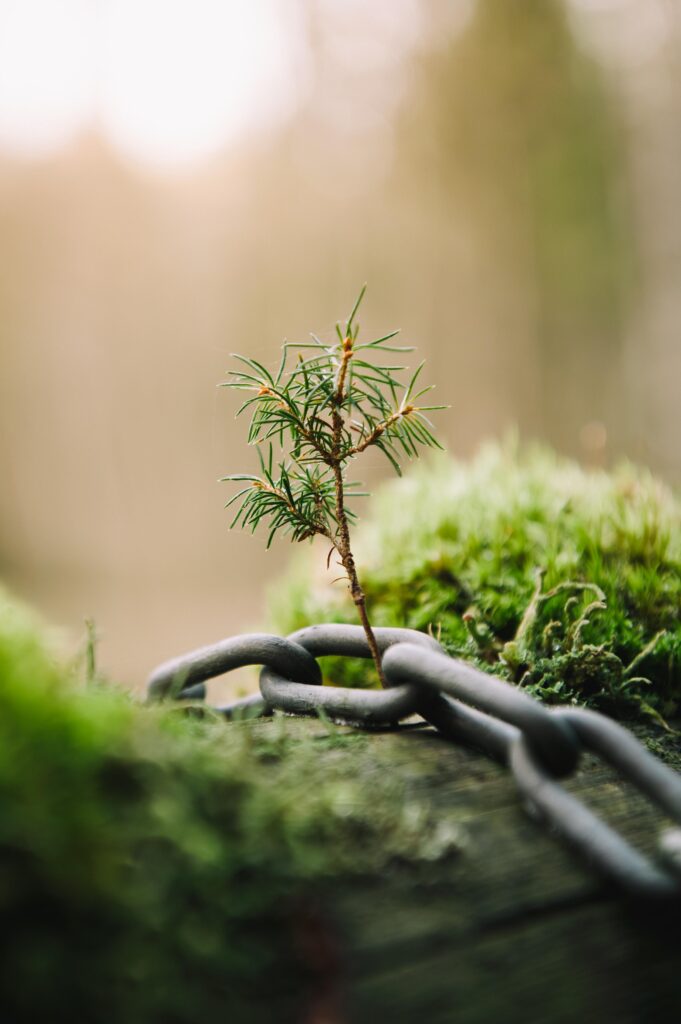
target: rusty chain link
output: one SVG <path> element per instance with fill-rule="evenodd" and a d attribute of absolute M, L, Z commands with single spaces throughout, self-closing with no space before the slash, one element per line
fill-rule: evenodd
<path fill-rule="evenodd" d="M 374 631 L 389 688 L 374 690 L 324 686 L 316 658 L 329 655 L 367 658 L 371 656 L 362 626 L 328 624 L 305 627 L 286 638 L 260 633 L 232 637 L 161 664 L 147 681 L 147 700 L 205 701 L 207 680 L 241 666 L 261 665 L 260 693 L 214 708 L 229 719 L 269 715 L 276 710 L 295 715 L 326 715 L 331 721 L 366 729 L 392 727 L 417 714 L 451 740 L 476 747 L 508 766 L 529 810 L 569 842 L 596 870 L 630 894 L 648 898 L 681 898 L 681 829 L 668 829 L 661 834 L 657 861 L 638 851 L 556 780 L 573 775 L 583 750 L 599 755 L 681 826 L 681 776 L 655 758 L 628 730 L 595 712 L 576 708 L 550 709 L 516 687 L 465 662 L 449 657 L 433 638 L 410 629 L 379 628 Z"/>

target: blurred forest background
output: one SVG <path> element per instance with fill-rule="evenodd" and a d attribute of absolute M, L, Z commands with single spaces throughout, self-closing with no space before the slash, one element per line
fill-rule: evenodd
<path fill-rule="evenodd" d="M 596 466 L 628 455 L 677 483 L 681 478 L 681 5 L 677 0 L 226 0 L 0 0 L 0 576 L 67 630 L 74 650 L 86 615 L 97 620 L 103 669 L 135 687 L 158 660 L 246 628 L 262 628 L 265 587 L 292 553 L 284 543 L 266 555 L 262 538 L 228 532 L 220 476 L 253 466 L 233 396 L 218 389 L 234 349 L 276 364 L 282 340 L 328 329 L 348 312 L 363 281 L 370 283 L 362 315 L 363 332 L 399 327 L 429 363 L 428 377 L 453 408 L 440 419 L 443 441 L 458 456 L 512 427 Z M 377 459 L 374 480 L 386 473 Z"/>

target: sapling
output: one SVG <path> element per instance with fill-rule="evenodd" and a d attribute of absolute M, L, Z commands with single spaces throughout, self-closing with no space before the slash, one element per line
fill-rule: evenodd
<path fill-rule="evenodd" d="M 248 443 L 257 447 L 261 474 L 232 474 L 221 479 L 244 484 L 225 506 L 239 505 L 231 525 L 254 530 L 263 523 L 268 529 L 267 547 L 279 532 L 298 542 L 320 536 L 330 543 L 327 566 L 335 552 L 362 625 L 381 683 L 385 686 L 380 657 L 353 555 L 350 528 L 357 516 L 350 503 L 369 494 L 346 476 L 357 457 L 371 448 L 380 450 L 400 476 L 400 459 L 417 457 L 421 448 L 440 448 L 427 413 L 447 407 L 422 402 L 435 385 L 419 386 L 423 361 L 403 380 L 407 366 L 381 364 L 386 354 L 412 352 L 413 347 L 394 345 L 398 330 L 360 344 L 357 315 L 367 286 L 363 287 L 346 322 L 336 324 L 336 339 L 329 345 L 312 333 L 310 343 L 284 343 L 278 369 L 273 373 L 255 359 L 235 354 L 241 365 L 222 386 L 249 393 L 236 415 L 251 410 Z M 282 458 L 274 458 L 274 443 L 281 449 Z"/>

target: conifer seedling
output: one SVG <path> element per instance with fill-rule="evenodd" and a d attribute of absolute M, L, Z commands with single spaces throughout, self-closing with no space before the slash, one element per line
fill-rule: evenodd
<path fill-rule="evenodd" d="M 357 315 L 366 289 L 364 285 L 345 324 L 336 323 L 336 339 L 329 345 L 312 333 L 310 343 L 284 343 L 279 368 L 273 373 L 256 359 L 234 354 L 240 365 L 222 385 L 249 394 L 236 414 L 251 412 L 248 443 L 257 447 L 260 474 L 232 474 L 221 479 L 243 485 L 225 506 L 239 506 L 230 526 L 255 529 L 262 524 L 268 529 L 267 547 L 279 532 L 297 542 L 320 536 L 330 543 L 327 566 L 335 553 L 360 620 L 381 682 L 385 686 L 379 653 L 353 557 L 350 528 L 357 516 L 350 503 L 369 494 L 346 476 L 358 457 L 371 448 L 379 449 L 400 476 L 400 460 L 417 457 L 421 448 L 441 448 L 427 414 L 447 406 L 422 403 L 435 385 L 419 386 L 423 361 L 410 374 L 406 366 L 383 363 L 395 353 L 412 352 L 413 347 L 394 345 L 398 330 L 360 344 Z M 281 455 L 275 459 L 275 444 Z"/>

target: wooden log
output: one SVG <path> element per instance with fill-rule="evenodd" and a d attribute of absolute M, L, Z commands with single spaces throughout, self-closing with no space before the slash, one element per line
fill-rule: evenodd
<path fill-rule="evenodd" d="M 357 777 L 370 789 L 378 774 L 388 773 L 406 800 L 438 819 L 457 841 L 441 855 L 399 858 L 377 877 L 335 878 L 311 895 L 313 944 L 320 953 L 317 974 L 301 1019 L 334 1022 L 418 1021 L 487 1024 L 491 1022 L 633 1022 L 681 1019 L 681 955 L 677 906 L 641 906 L 612 890 L 554 836 L 525 813 L 509 772 L 482 754 L 453 745 L 428 728 L 375 733 L 359 755 L 335 751 L 336 756 L 355 756 Z M 586 756 L 568 787 L 643 850 L 652 852 L 664 818 L 650 803 L 593 756 Z M 671 736 L 658 740 L 655 752 L 677 766 L 681 763 L 679 738 Z M 303 737 L 320 732 L 320 722 L 298 720 L 290 727 Z M 258 729 L 273 728 L 264 721 Z"/>

